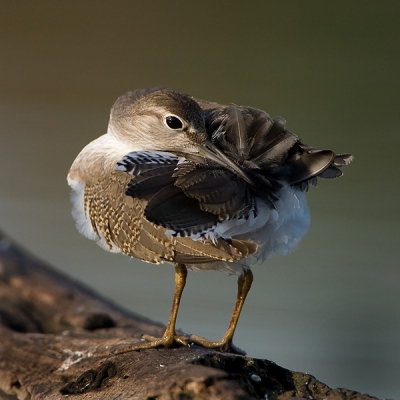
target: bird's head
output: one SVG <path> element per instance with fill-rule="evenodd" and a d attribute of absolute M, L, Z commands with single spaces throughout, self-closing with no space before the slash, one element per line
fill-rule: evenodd
<path fill-rule="evenodd" d="M 114 136 L 129 148 L 140 150 L 159 151 L 169 152 L 188 159 L 211 160 L 223 166 L 250 183 L 250 180 L 237 164 L 223 153 L 210 141 L 206 131 L 204 113 L 198 103 L 188 96 L 171 90 L 161 89 L 163 90 L 129 92 L 117 99 L 111 111 L 108 133 Z"/>
<path fill-rule="evenodd" d="M 157 90 L 145 93 L 139 91 L 129 92 L 117 99 L 111 111 L 109 131 L 119 139 L 127 143 L 133 143 L 135 147 L 147 150 L 181 151 L 189 153 L 196 152 L 196 147 L 207 140 L 204 117 L 202 110 L 198 104 L 188 96 L 169 90 Z"/>

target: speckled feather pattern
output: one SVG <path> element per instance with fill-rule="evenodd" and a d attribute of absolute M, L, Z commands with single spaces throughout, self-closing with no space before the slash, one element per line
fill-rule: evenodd
<path fill-rule="evenodd" d="M 200 263 L 210 262 L 215 260 L 230 261 L 241 258 L 242 254 L 233 246 L 224 241 L 216 246 L 209 241 L 195 243 L 189 238 L 177 238 L 165 235 L 165 229 L 150 222 L 144 216 L 145 201 L 134 199 L 124 194 L 129 179 L 128 175 L 114 170 L 108 178 L 92 185 L 86 185 L 84 193 L 84 202 L 92 228 L 99 240 L 105 242 L 110 252 L 116 247 L 124 254 L 153 263 L 161 263 L 165 261 L 176 262 L 196 262 L 197 257 Z"/>

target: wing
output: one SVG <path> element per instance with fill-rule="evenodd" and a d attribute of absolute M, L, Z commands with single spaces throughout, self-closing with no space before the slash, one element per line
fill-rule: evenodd
<path fill-rule="evenodd" d="M 231 262 L 239 260 L 256 251 L 257 246 L 250 242 L 235 240 L 230 241 L 219 239 L 216 243 L 210 240 L 194 241 L 188 237 L 176 237 L 165 234 L 165 228 L 150 221 L 145 217 L 146 199 L 137 199 L 124 194 L 132 176 L 120 170 L 115 170 L 111 175 L 99 182 L 86 185 L 84 193 L 84 207 L 100 244 L 112 251 L 116 249 L 127 255 L 152 263 L 161 263 L 165 261 L 194 264 L 221 261 Z"/>
<path fill-rule="evenodd" d="M 140 222 L 136 218 L 132 227 L 125 226 L 127 232 L 138 232 L 133 240 L 119 234 L 114 238 L 110 238 L 110 243 L 116 243 L 119 248 L 126 243 L 130 243 L 123 252 L 135 257 L 148 260 L 143 256 L 151 251 L 152 262 L 164 260 L 189 263 L 200 263 L 213 262 L 217 260 L 230 261 L 238 260 L 256 251 L 257 246 L 250 242 L 238 240 L 228 241 L 222 239 L 212 242 L 210 240 L 194 241 L 189 236 L 207 231 L 217 224 L 219 220 L 218 213 L 212 213 L 201 208 L 201 204 L 195 196 L 189 196 L 184 190 L 185 183 L 187 192 L 191 195 L 194 188 L 189 187 L 188 181 L 191 177 L 187 166 L 179 168 L 177 157 L 169 153 L 161 152 L 132 152 L 123 157 L 115 167 L 116 173 L 124 177 L 125 183 L 120 183 L 120 188 L 125 188 L 125 196 L 114 196 L 114 201 L 124 203 L 120 200 L 125 198 L 125 205 L 130 204 L 131 208 L 122 210 L 121 206 L 115 205 L 111 208 L 120 210 L 117 220 L 122 218 L 128 222 L 131 216 L 140 216 Z M 179 173 L 185 170 L 185 178 L 181 175 L 182 188 L 179 184 Z M 109 232 L 121 231 L 114 226 Z M 111 192 L 103 189 L 102 193 Z M 162 255 L 157 260 L 157 253 Z M 165 234 L 168 229 L 169 235 Z"/>
<path fill-rule="evenodd" d="M 127 186 L 126 195 L 133 198 L 146 200 L 145 215 L 148 220 L 169 230 L 180 236 L 189 236 L 209 229 L 218 222 L 218 216 L 202 209 L 198 201 L 184 192 L 183 188 L 176 184 L 175 171 L 178 167 L 178 157 L 169 153 L 159 152 L 132 152 L 125 156 L 117 165 L 116 169 L 129 173 L 132 177 Z M 190 173 L 186 176 L 190 177 Z"/>

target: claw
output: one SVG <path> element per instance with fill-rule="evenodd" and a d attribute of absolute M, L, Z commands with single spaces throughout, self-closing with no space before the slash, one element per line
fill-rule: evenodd
<path fill-rule="evenodd" d="M 110 352 L 114 355 L 122 354 L 127 352 L 136 351 L 144 349 L 163 348 L 171 348 L 183 346 L 190 347 L 190 342 L 189 337 L 174 335 L 170 336 L 166 335 L 160 338 L 156 338 L 152 336 L 146 334 L 142 336 L 143 341 L 139 343 L 126 347 L 115 349 Z"/>
<path fill-rule="evenodd" d="M 233 344 L 232 341 L 223 339 L 217 342 L 208 340 L 204 338 L 194 334 L 190 336 L 190 342 L 196 345 L 201 347 L 223 352 L 237 354 L 242 355 L 246 355 L 246 352 Z"/>

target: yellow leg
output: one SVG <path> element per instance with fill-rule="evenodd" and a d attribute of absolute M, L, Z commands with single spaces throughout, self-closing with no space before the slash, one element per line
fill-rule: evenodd
<path fill-rule="evenodd" d="M 187 267 L 183 264 L 175 264 L 175 290 L 172 308 L 166 330 L 161 338 L 157 338 L 147 335 L 143 335 L 143 337 L 146 341 L 128 347 L 117 349 L 111 352 L 114 354 L 119 354 L 142 349 L 146 349 L 164 347 L 168 348 L 180 345 L 189 346 L 188 338 L 176 335 L 175 327 L 180 301 L 184 287 L 185 287 L 187 274 Z"/>
<path fill-rule="evenodd" d="M 253 280 L 253 275 L 250 269 L 244 271 L 242 275 L 239 276 L 238 281 L 238 292 L 235 307 L 227 331 L 221 340 L 217 342 L 213 341 L 209 341 L 206 339 L 197 335 L 190 335 L 190 342 L 206 348 L 210 348 L 228 352 L 246 353 L 232 345 L 232 342 L 234 334 L 244 302 L 249 291 Z"/>

